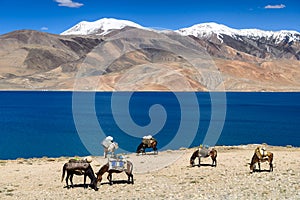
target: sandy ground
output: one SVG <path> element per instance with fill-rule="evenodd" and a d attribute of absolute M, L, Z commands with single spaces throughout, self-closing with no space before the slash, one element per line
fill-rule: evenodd
<path fill-rule="evenodd" d="M 248 145 L 244 146 L 217 146 L 218 155 L 217 159 L 218 163 L 217 167 L 211 167 L 211 158 L 206 158 L 202 159 L 203 166 L 199 167 L 190 167 L 189 163 L 189 159 L 195 149 L 183 149 L 175 151 L 167 151 L 161 152 L 157 155 L 150 155 L 136 156 L 136 154 L 125 155 L 126 159 L 132 161 L 134 165 L 134 184 L 128 184 L 121 180 L 127 180 L 126 173 L 116 174 L 113 175 L 114 183 L 112 186 L 109 185 L 105 175 L 101 183 L 98 183 L 99 190 L 95 191 L 90 188 L 86 189 L 82 188 L 83 180 L 83 176 L 75 176 L 73 181 L 76 186 L 72 189 L 67 189 L 65 181 L 61 182 L 62 168 L 64 163 L 70 159 L 66 157 L 56 158 L 40 158 L 9 160 L 0 160 L 0 199 L 108 199 L 300 199 L 300 148 L 288 147 L 280 147 L 268 146 L 266 149 L 274 153 L 274 172 L 268 172 L 266 171 L 251 173 L 248 165 L 255 149 L 256 145 Z M 101 166 L 108 161 L 103 158 L 93 157 L 92 167 L 96 173 Z M 269 169 L 268 163 L 262 163 L 262 169 Z"/>

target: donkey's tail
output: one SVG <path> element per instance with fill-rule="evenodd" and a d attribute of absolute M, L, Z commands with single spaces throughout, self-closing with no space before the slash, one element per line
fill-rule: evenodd
<path fill-rule="evenodd" d="M 66 164 L 64 164 L 62 172 L 62 174 L 61 183 L 63 180 L 65 175 L 66 167 L 67 167 Z"/>

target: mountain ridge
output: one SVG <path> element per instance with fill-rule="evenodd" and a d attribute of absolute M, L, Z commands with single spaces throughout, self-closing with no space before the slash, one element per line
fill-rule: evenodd
<path fill-rule="evenodd" d="M 280 42 L 288 37 L 288 42 L 296 41 L 300 41 L 300 33 L 296 31 L 292 30 L 288 30 L 272 31 L 257 29 L 237 29 L 231 28 L 225 25 L 212 22 L 205 23 L 201 23 L 193 25 L 189 27 L 183 28 L 176 30 L 167 30 L 169 31 L 173 31 L 185 36 L 192 35 L 196 37 L 203 38 L 211 36 L 212 34 L 216 34 L 219 38 L 222 35 L 227 35 L 232 37 L 237 36 L 256 37 L 263 37 L 276 39 L 276 43 Z M 160 31 L 155 29 L 151 28 L 144 27 L 134 22 L 127 20 L 122 20 L 111 18 L 103 18 L 92 22 L 82 21 L 77 24 L 69 29 L 60 34 L 65 35 L 87 35 L 94 34 L 105 35 L 109 33 L 114 30 L 119 30 L 127 26 L 136 28 L 147 29 L 155 31 Z M 218 39 L 222 40 L 221 38 Z"/>
<path fill-rule="evenodd" d="M 242 52 L 261 58 L 285 58 L 289 59 L 292 58 L 300 60 L 300 53 L 298 50 L 300 47 L 300 33 L 296 31 L 283 30 L 279 31 L 267 31 L 256 29 L 234 29 L 224 25 L 213 22 L 197 24 L 190 27 L 180 29 L 172 31 L 157 30 L 144 27 L 128 20 L 120 20 L 112 18 L 104 18 L 90 23 L 90 30 L 83 29 L 82 31 L 78 29 L 74 32 L 71 31 L 83 22 L 79 23 L 67 31 L 63 32 L 64 35 L 99 35 L 104 36 L 112 33 L 112 32 L 120 30 L 126 27 L 131 27 L 141 29 L 154 31 L 162 33 L 174 32 L 184 36 L 193 36 L 202 40 L 204 40 L 216 46 L 219 46 L 223 44 Z M 102 26 L 105 24 L 110 26 Z M 93 34 L 85 34 L 88 32 Z M 286 53 L 282 53 L 283 50 Z"/>
<path fill-rule="evenodd" d="M 261 37 L 277 39 L 275 43 L 280 42 L 280 41 L 285 39 L 285 37 L 289 37 L 289 41 L 287 42 L 296 41 L 300 41 L 300 33 L 296 31 L 288 30 L 272 31 L 268 31 L 257 29 L 234 29 L 224 25 L 212 22 L 210 23 L 203 23 L 194 25 L 190 27 L 180 29 L 175 31 L 183 35 L 193 35 L 193 36 L 202 38 L 212 36 L 210 35 L 215 34 L 219 37 L 222 35 L 227 35 L 232 37 L 243 36 L 249 37 L 252 38 L 259 38 Z M 218 39 L 222 40 L 221 38 Z"/>
<path fill-rule="evenodd" d="M 184 87 L 180 85 L 175 76 L 170 74 L 170 70 L 179 73 L 183 73 L 195 91 L 207 91 L 211 86 L 219 84 L 220 80 L 204 68 L 202 78 L 195 77 L 195 71 L 188 60 L 183 59 L 181 55 L 174 53 L 177 43 L 188 49 L 195 51 L 194 46 L 198 46 L 209 55 L 217 70 L 223 76 L 225 89 L 231 91 L 300 91 L 300 43 L 298 39 L 298 32 L 278 32 L 279 43 L 275 37 L 258 37 L 249 31 L 244 35 L 234 35 L 235 30 L 221 25 L 223 29 L 227 30 L 228 34 L 215 32 L 204 37 L 197 34 L 190 34 L 192 29 L 180 34 L 175 31 L 168 31 L 152 30 L 139 25 L 127 26 L 118 21 L 117 26 L 111 24 L 102 30 L 93 27 L 94 34 L 64 34 L 60 35 L 28 30 L 20 30 L 5 34 L 0 36 L 0 90 L 26 90 L 30 89 L 47 90 L 73 90 L 75 82 L 78 81 L 83 84 L 82 90 L 111 91 L 119 89 L 115 86 L 126 73 L 129 77 L 127 85 L 132 85 L 135 90 L 149 90 L 162 91 L 167 89 L 165 85 L 176 85 L 178 91 L 185 91 Z M 131 42 L 136 44 L 143 43 L 140 50 L 135 50 L 122 54 L 105 69 L 99 68 L 105 57 L 101 52 L 96 52 L 99 45 L 108 43 L 106 51 L 114 55 Z M 78 79 L 77 74 L 84 62 L 87 66 L 82 77 Z M 138 70 L 142 75 L 137 77 L 130 74 L 132 70 Z M 143 76 L 148 82 L 145 87 L 140 87 L 140 83 L 144 83 Z M 280 34 L 293 34 L 286 37 Z M 126 33 L 133 37 L 126 37 Z M 209 23 L 210 26 L 218 25 Z M 98 86 L 93 89 L 94 84 Z M 125 87 L 121 90 L 129 89 Z"/>

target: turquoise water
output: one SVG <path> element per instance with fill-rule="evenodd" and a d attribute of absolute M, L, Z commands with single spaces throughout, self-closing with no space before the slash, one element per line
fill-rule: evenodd
<path fill-rule="evenodd" d="M 136 129 L 132 129 L 132 134 L 125 131 L 115 122 L 115 116 L 128 120 L 127 116 L 117 110 L 112 112 L 111 98 L 113 94 L 122 98 L 128 94 L 123 92 L 116 93 L 106 92 L 95 93 L 94 105 L 90 106 L 84 101 L 85 97 L 94 93 L 80 93 L 83 99 L 76 114 L 81 120 L 79 128 L 74 121 L 74 110 L 72 106 L 73 92 L 0 92 L 0 159 L 14 159 L 20 157 L 26 158 L 47 156 L 52 157 L 97 154 L 102 155 L 102 149 L 100 145 L 103 135 L 97 133 L 101 131 L 107 135 L 112 135 L 119 144 L 121 151 L 134 152 L 141 140 L 141 136 L 150 134 L 141 132 L 135 134 Z M 228 92 L 226 96 L 226 101 L 216 101 L 216 109 L 226 103 L 226 109 L 224 125 L 221 131 L 220 136 L 216 142 L 217 145 L 235 145 L 255 143 L 264 143 L 283 146 L 287 145 L 300 146 L 300 93 L 234 93 Z M 195 135 L 190 142 L 190 146 L 196 146 L 202 143 L 212 121 L 212 102 L 209 93 L 201 92 L 197 93 L 197 100 L 199 105 L 195 105 L 189 100 L 180 111 L 180 103 L 173 93 L 163 92 L 134 92 L 128 106 L 131 120 L 138 126 L 143 127 L 152 123 L 149 114 L 150 106 L 159 104 L 164 108 L 164 112 L 153 116 L 158 118 L 158 122 L 164 120 L 164 113 L 166 118 L 163 126 L 155 136 L 159 142 L 158 148 L 162 149 L 170 144 L 176 135 L 180 124 L 184 121 L 191 129 L 185 128 L 187 139 L 190 134 L 194 134 L 191 127 L 197 125 Z M 194 112 L 199 109 L 200 117 L 198 121 L 194 120 Z M 179 141 L 170 148 L 177 148 L 182 146 Z M 188 112 L 188 117 L 183 120 L 182 115 L 183 111 Z M 99 127 L 95 128 L 91 122 L 96 120 Z M 180 93 L 184 97 L 189 98 L 189 93 Z M 83 137 L 88 137 L 88 143 L 82 141 Z M 94 107 L 95 115 L 91 111 L 89 107 Z"/>

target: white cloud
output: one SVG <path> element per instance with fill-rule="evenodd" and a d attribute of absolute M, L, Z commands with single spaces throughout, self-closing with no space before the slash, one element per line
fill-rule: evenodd
<path fill-rule="evenodd" d="M 74 2 L 71 0 L 53 0 L 58 3 L 59 3 L 58 6 L 61 6 L 73 8 L 78 8 L 84 5 L 84 4 L 76 2 Z"/>
<path fill-rule="evenodd" d="M 284 4 L 279 4 L 281 5 L 268 5 L 263 8 L 267 9 L 282 9 L 286 7 Z"/>
<path fill-rule="evenodd" d="M 47 31 L 48 29 L 48 27 L 42 27 L 41 30 L 43 31 Z"/>

